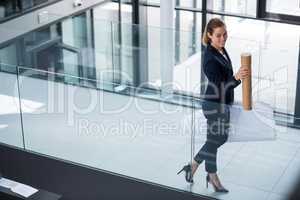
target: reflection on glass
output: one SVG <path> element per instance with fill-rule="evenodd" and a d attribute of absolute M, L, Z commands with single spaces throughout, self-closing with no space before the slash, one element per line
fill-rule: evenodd
<path fill-rule="evenodd" d="M 22 129 L 20 108 L 19 99 L 19 94 L 17 78 L 16 71 L 16 66 L 8 65 L 4 63 L 0 63 L 1 68 L 0 77 L 1 82 L 0 87 L 0 119 L 1 123 L 0 124 L 0 143 L 11 145 L 16 147 L 23 148 L 24 146 L 22 138 Z M 32 106 L 24 109 L 25 113 L 34 112 L 37 107 L 43 106 L 37 102 L 34 102 L 29 99 L 26 99 L 26 105 Z"/>

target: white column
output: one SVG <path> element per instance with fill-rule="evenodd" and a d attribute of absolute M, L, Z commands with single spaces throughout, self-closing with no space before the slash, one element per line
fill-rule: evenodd
<path fill-rule="evenodd" d="M 175 64 L 174 61 L 174 51 L 175 47 L 174 40 L 174 27 L 175 29 L 174 22 L 174 21 L 175 0 L 162 0 L 164 1 L 160 1 L 160 24 L 161 28 L 160 35 L 160 65 L 162 89 L 162 95 L 164 96 L 169 95 L 173 93 L 172 82 L 173 84 L 173 68 Z"/>

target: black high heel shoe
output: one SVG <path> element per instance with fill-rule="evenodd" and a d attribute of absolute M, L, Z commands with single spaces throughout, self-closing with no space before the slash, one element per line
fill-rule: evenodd
<path fill-rule="evenodd" d="M 209 176 L 207 173 L 206 180 L 206 188 L 208 188 L 208 183 L 210 183 L 213 187 L 215 192 L 224 193 L 228 193 L 229 192 L 226 188 L 222 187 L 221 188 L 217 187 L 213 181 L 211 181 Z"/>
<path fill-rule="evenodd" d="M 189 183 L 193 183 L 192 170 L 191 164 L 190 164 L 183 166 L 183 168 L 176 174 L 178 175 L 183 171 L 185 171 L 185 180 Z"/>

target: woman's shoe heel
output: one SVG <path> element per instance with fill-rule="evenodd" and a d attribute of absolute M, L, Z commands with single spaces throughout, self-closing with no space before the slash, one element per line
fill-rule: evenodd
<path fill-rule="evenodd" d="M 185 180 L 189 183 L 193 183 L 192 175 L 191 170 L 191 164 L 190 164 L 183 166 L 183 168 L 176 174 L 178 175 L 183 171 L 185 171 Z"/>
<path fill-rule="evenodd" d="M 215 192 L 224 193 L 228 193 L 229 192 L 226 188 L 222 187 L 221 188 L 217 187 L 213 181 L 211 181 L 209 175 L 207 175 L 206 178 L 206 186 L 208 189 L 208 183 L 210 183 L 213 187 Z"/>
<path fill-rule="evenodd" d="M 177 174 L 178 176 L 183 170 L 184 172 L 184 169 L 185 165 Z"/>
<path fill-rule="evenodd" d="M 206 177 L 206 188 L 208 188 L 209 176 L 208 174 Z"/>

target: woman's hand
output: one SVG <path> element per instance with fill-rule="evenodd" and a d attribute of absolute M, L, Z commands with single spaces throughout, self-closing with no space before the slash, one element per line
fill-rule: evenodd
<path fill-rule="evenodd" d="M 240 67 L 238 71 L 234 76 L 236 80 L 239 80 L 247 78 L 250 74 L 250 71 L 245 67 Z"/>

